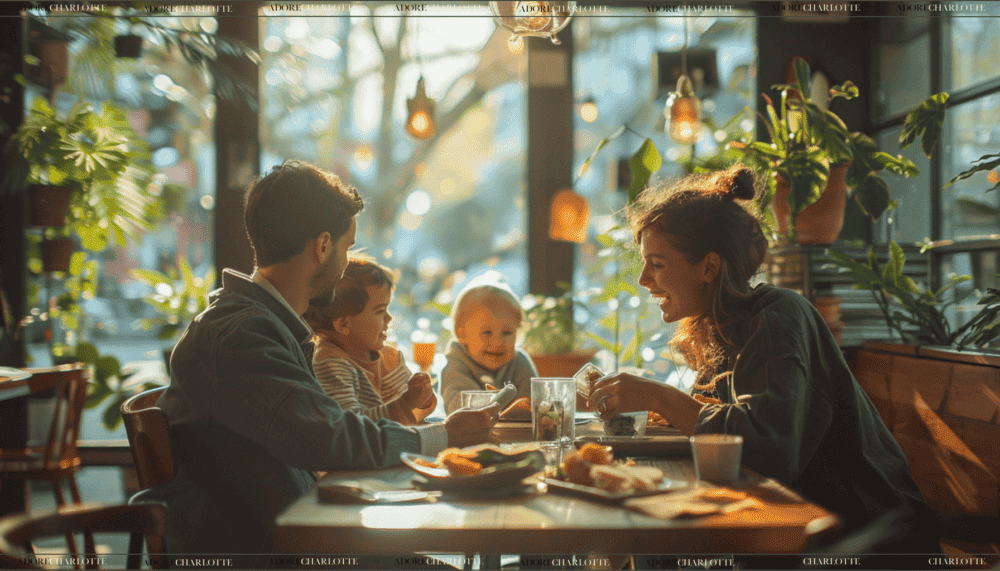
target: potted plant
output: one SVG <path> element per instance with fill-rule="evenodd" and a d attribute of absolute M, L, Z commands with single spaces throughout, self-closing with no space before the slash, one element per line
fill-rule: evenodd
<path fill-rule="evenodd" d="M 859 132 L 850 132 L 841 118 L 827 107 L 826 95 L 811 93 L 811 69 L 803 59 L 796 57 L 794 61 L 796 84 L 773 86 L 781 91 L 778 108 L 765 94 L 766 116 L 762 116 L 770 136 L 771 142 L 754 141 L 743 147 L 744 157 L 767 174 L 767 190 L 761 201 L 762 213 L 772 209 L 773 223 L 779 236 L 792 236 L 801 244 L 823 244 L 835 241 L 843 224 L 844 207 L 848 197 L 854 198 L 871 219 L 877 219 L 890 206 L 890 194 L 880 172 L 885 170 L 904 177 L 913 177 L 920 172 L 913 162 L 899 155 L 894 157 L 880 150 L 871 138 Z M 905 148 L 921 135 L 923 152 L 929 157 L 940 136 L 948 93 L 939 93 L 927 99 L 908 114 L 899 140 L 901 148 Z M 858 89 L 851 81 L 829 89 L 829 101 L 840 99 L 850 100 L 858 96 Z"/>
<path fill-rule="evenodd" d="M 886 265 L 880 265 L 873 247 L 869 248 L 867 263 L 860 262 L 833 249 L 827 251 L 834 267 L 840 272 L 848 275 L 854 282 L 854 287 L 871 291 L 891 331 L 898 333 L 901 339 L 910 343 L 946 346 L 962 350 L 968 347 L 980 348 L 1000 339 L 1000 290 L 990 289 L 978 302 L 983 308 L 966 323 L 953 328 L 945 313 L 945 309 L 956 302 L 952 299 L 946 299 L 945 294 L 957 285 L 970 280 L 971 276 L 953 276 L 937 292 L 920 286 L 902 272 L 906 260 L 905 251 L 893 240 L 889 245 L 889 257 Z"/>
<path fill-rule="evenodd" d="M 4 186 L 8 189 L 25 187 L 32 193 L 48 190 L 45 185 L 70 187 L 68 208 L 64 215 L 70 228 L 78 235 L 84 248 L 97 252 L 103 251 L 111 239 L 124 246 L 126 236 L 135 236 L 149 228 L 162 213 L 162 200 L 146 191 L 152 171 L 148 145 L 137 136 L 129 124 L 122 109 L 107 102 L 96 113 L 88 102 L 78 101 L 63 119 L 43 98 L 36 98 L 24 122 L 12 138 L 7 148 L 8 163 L 13 165 Z M 43 213 L 44 221 L 35 220 L 37 225 L 57 225 L 58 212 Z M 54 199 L 38 197 L 31 202 L 37 205 L 61 207 Z"/>
<path fill-rule="evenodd" d="M 558 296 L 525 295 L 521 303 L 525 309 L 527 329 L 522 347 L 529 353 L 541 376 L 563 377 L 572 375 L 595 356 L 596 349 L 582 348 L 580 342 L 582 338 L 576 330 L 573 317 L 574 300 L 568 284 L 561 283 L 565 293 Z"/>
<path fill-rule="evenodd" d="M 1000 433 L 996 420 L 1000 372 L 1000 352 L 986 348 L 1000 340 L 1000 290 L 990 288 L 978 301 L 979 311 L 968 321 L 954 328 L 944 312 L 954 302 L 947 293 L 970 276 L 953 277 L 936 292 L 919 285 L 903 273 L 905 254 L 896 242 L 890 242 L 887 262 L 880 264 L 874 248 L 869 249 L 867 261 L 857 261 L 833 249 L 828 252 L 834 266 L 853 280 L 855 288 L 871 290 L 891 331 L 899 335 L 904 342 L 866 341 L 862 347 L 848 350 L 849 363 L 857 381 L 873 403 L 910 462 L 914 478 L 932 508 L 944 513 L 962 513 L 996 517 L 998 501 L 996 443 Z"/>

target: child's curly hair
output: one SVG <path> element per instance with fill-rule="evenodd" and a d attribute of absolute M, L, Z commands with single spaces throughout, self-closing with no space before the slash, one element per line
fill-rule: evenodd
<path fill-rule="evenodd" d="M 377 262 L 373 257 L 358 253 L 352 253 L 342 278 L 337 284 L 333 303 L 324 307 L 310 304 L 303 317 L 316 333 L 330 332 L 334 319 L 358 314 L 365 308 L 369 300 L 367 288 L 371 286 L 387 286 L 391 293 L 394 287 L 394 277 L 390 270 Z"/>

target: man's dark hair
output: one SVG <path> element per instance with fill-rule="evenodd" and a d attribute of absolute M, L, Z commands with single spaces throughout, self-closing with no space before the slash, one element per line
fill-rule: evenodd
<path fill-rule="evenodd" d="M 349 228 L 353 217 L 363 209 L 364 204 L 356 189 L 341 181 L 339 177 L 314 165 L 293 159 L 275 167 L 251 186 L 246 197 L 245 226 L 255 254 L 257 267 L 266 267 L 285 261 L 302 252 L 306 242 L 328 231 L 334 240 L 339 239 Z"/>

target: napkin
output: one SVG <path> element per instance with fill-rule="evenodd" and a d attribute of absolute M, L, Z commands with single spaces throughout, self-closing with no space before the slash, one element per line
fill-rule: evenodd
<path fill-rule="evenodd" d="M 716 488 L 696 487 L 687 490 L 630 499 L 624 503 L 625 507 L 659 519 L 671 519 L 683 516 L 698 516 L 714 514 L 727 514 L 746 509 L 756 509 L 762 507 L 761 502 L 742 491 L 725 488 Z"/>

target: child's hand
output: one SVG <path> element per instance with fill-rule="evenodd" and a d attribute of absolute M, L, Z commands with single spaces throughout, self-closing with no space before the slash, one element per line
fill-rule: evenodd
<path fill-rule="evenodd" d="M 427 373 L 419 372 L 414 374 L 408 382 L 408 386 L 407 390 L 403 395 L 412 408 L 426 408 L 430 406 L 435 402 L 436 398 L 432 388 L 430 376 Z"/>

